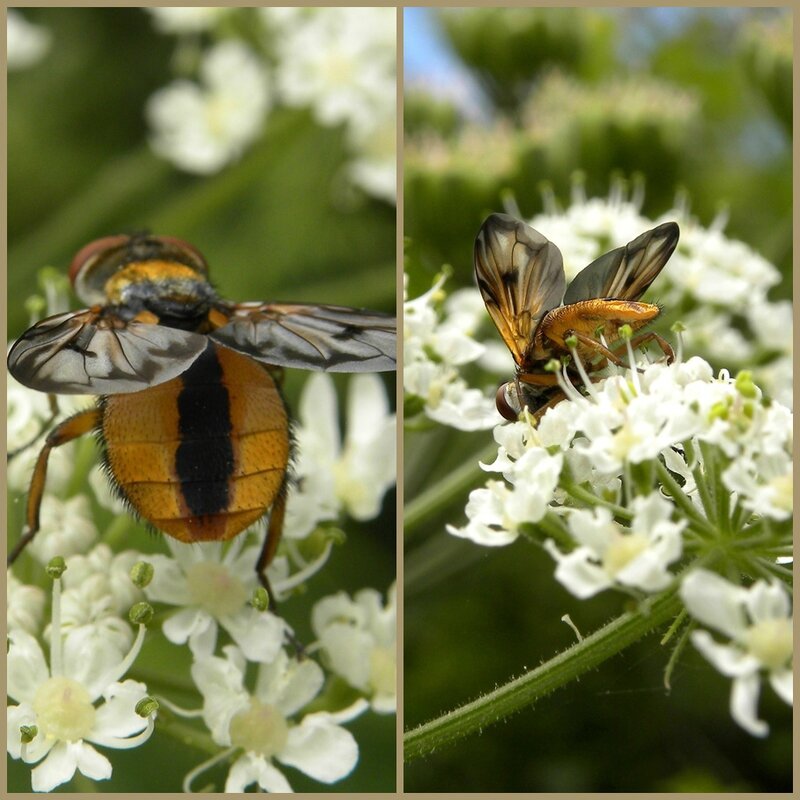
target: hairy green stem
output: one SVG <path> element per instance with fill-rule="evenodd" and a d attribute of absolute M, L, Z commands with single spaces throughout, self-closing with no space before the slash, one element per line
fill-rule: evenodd
<path fill-rule="evenodd" d="M 578 678 L 663 624 L 680 611 L 681 602 L 677 594 L 677 589 L 673 587 L 662 594 L 644 601 L 635 612 L 626 612 L 583 640 L 557 655 L 544 664 L 488 694 L 438 718 L 408 731 L 404 737 L 404 757 L 409 761 L 437 750 L 459 739 L 478 732 L 513 713 L 536 702 L 550 692 Z"/>

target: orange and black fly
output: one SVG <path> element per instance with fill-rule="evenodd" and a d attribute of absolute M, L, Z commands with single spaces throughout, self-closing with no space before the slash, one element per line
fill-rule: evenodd
<path fill-rule="evenodd" d="M 514 421 L 525 408 L 537 416 L 564 398 L 556 375 L 546 368 L 551 359 L 571 356 L 568 338 L 589 374 L 604 368 L 608 362 L 624 366 L 619 351 L 620 328 L 626 324 L 635 332 L 659 316 L 660 306 L 639 300 L 661 271 L 676 247 L 680 232 L 677 223 L 667 222 L 638 236 L 626 245 L 606 253 L 584 268 L 567 287 L 560 250 L 532 227 L 506 214 L 491 214 L 483 223 L 475 241 L 474 264 L 477 283 L 489 314 L 515 360 L 516 378 L 502 385 L 497 392 L 497 408 L 504 417 Z M 656 342 L 670 362 L 675 356 L 669 344 L 655 332 L 644 332 L 630 340 L 633 348 Z M 574 384 L 582 382 L 574 364 L 567 364 L 567 375 Z"/>
<path fill-rule="evenodd" d="M 89 307 L 45 318 L 24 332 L 9 351 L 8 370 L 22 385 L 53 394 L 89 394 L 98 396 L 98 404 L 67 419 L 50 430 L 35 465 L 27 503 L 25 532 L 8 556 L 10 564 L 37 532 L 50 451 L 90 431 L 99 434 L 107 473 L 118 492 L 133 511 L 157 529 L 185 542 L 231 539 L 270 511 L 268 531 L 257 568 L 261 577 L 274 555 L 282 532 L 291 446 L 288 414 L 279 389 L 283 367 L 344 372 L 395 370 L 396 326 L 394 316 L 338 306 L 270 303 L 233 303 L 220 298 L 208 280 L 208 265 L 196 248 L 178 239 L 140 234 L 105 237 L 89 244 L 74 257 L 68 274 L 77 295 Z"/>

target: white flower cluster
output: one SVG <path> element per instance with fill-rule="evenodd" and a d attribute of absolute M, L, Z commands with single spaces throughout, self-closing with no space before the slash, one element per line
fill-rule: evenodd
<path fill-rule="evenodd" d="M 396 9 L 375 7 L 310 9 L 290 8 L 259 8 L 252 19 L 262 28 L 256 32 L 259 50 L 237 38 L 224 38 L 200 54 L 199 82 L 181 79 L 158 91 L 149 101 L 147 111 L 153 149 L 183 170 L 204 174 L 214 173 L 239 158 L 262 132 L 270 109 L 274 104 L 309 108 L 321 126 L 344 126 L 353 158 L 345 167 L 350 180 L 368 193 L 394 203 L 396 190 Z M 232 14 L 254 13 L 252 9 L 189 8 L 149 8 L 158 31 L 186 37 L 214 30 Z"/>
<path fill-rule="evenodd" d="M 88 556 L 111 570 L 100 574 L 75 565 L 80 579 L 62 592 L 60 578 L 54 581 L 51 625 L 43 634 L 49 645 L 49 661 L 39 639 L 41 619 L 40 613 L 20 614 L 21 605 L 35 598 L 38 611 L 44 600 L 43 593 L 8 576 L 8 614 L 7 693 L 12 702 L 7 709 L 7 750 L 12 757 L 37 766 L 32 769 L 32 790 L 49 791 L 70 780 L 77 771 L 96 781 L 110 778 L 113 765 L 94 747 L 130 749 L 146 742 L 154 730 L 154 707 L 141 708 L 149 700 L 144 683 L 123 678 L 140 651 L 144 639 L 145 625 L 140 625 L 135 641 L 129 623 L 118 616 L 117 600 L 107 589 L 117 563 L 107 550 Z"/>
<path fill-rule="evenodd" d="M 692 640 L 699 651 L 723 674 L 733 679 L 731 698 L 731 714 L 735 721 L 751 734 L 764 737 L 768 734 L 768 725 L 758 718 L 756 711 L 762 672 L 766 673 L 770 684 L 778 696 L 790 706 L 793 702 L 793 622 L 789 592 L 781 582 L 758 580 L 747 588 L 730 583 L 717 574 L 697 568 L 681 584 L 681 597 L 694 618 L 730 638 L 730 644 L 719 644 L 708 631 L 699 630 L 692 632 Z"/>
<path fill-rule="evenodd" d="M 685 349 L 731 368 L 752 368 L 756 381 L 774 398 L 790 408 L 792 400 L 792 310 L 790 301 L 771 301 L 767 296 L 769 290 L 780 282 L 780 274 L 774 266 L 744 243 L 724 237 L 721 219 L 705 229 L 683 209 L 671 210 L 656 221 L 641 216 L 638 201 L 625 199 L 621 191 L 614 191 L 608 199 L 587 198 L 576 188 L 571 205 L 564 212 L 553 209 L 530 220 L 530 224 L 558 246 L 562 253 L 568 281 L 593 260 L 609 249 L 623 245 L 659 222 L 674 220 L 680 224 L 680 238 L 677 249 L 649 292 L 664 306 L 665 312 L 683 322 Z"/>
<path fill-rule="evenodd" d="M 21 70 L 35 65 L 46 55 L 51 43 L 51 34 L 47 29 L 29 22 L 20 12 L 14 9 L 7 9 L 7 66 L 9 70 Z"/>
<path fill-rule="evenodd" d="M 429 291 L 412 300 L 406 300 L 404 307 L 404 390 L 407 396 L 422 401 L 425 415 L 436 422 L 464 430 L 488 429 L 502 420 L 496 409 L 494 398 L 487 398 L 481 390 L 469 387 L 457 368 L 477 361 L 485 353 L 485 347 L 474 339 L 474 334 L 486 313 L 483 304 L 476 290 L 466 289 L 455 292 L 445 301 L 443 287 L 446 277 L 440 276 Z"/>
<path fill-rule="evenodd" d="M 498 426 L 494 432 L 499 448 L 496 460 L 482 468 L 503 476 L 472 492 L 466 507 L 467 525 L 447 528 L 451 534 L 488 546 L 505 546 L 537 526 L 546 534 L 543 545 L 556 561 L 555 578 L 576 597 L 586 598 L 613 586 L 638 595 L 662 591 L 683 580 L 672 568 L 685 556 L 706 557 L 728 555 L 739 565 L 749 558 L 753 574 L 781 569 L 776 556 L 790 552 L 792 501 L 792 413 L 777 402 L 766 404 L 746 372 L 734 380 L 724 371 L 715 377 L 708 363 L 695 356 L 685 363 L 654 363 L 618 374 L 586 387 L 586 397 L 565 384 L 569 397 L 546 412 L 536 426 L 526 412 L 517 423 Z M 716 645 L 707 632 L 695 631 L 692 641 L 724 674 L 735 677 L 732 705 L 733 718 L 753 734 L 764 735 L 767 727 L 755 717 L 759 670 L 766 669 L 778 694 L 790 703 L 791 628 L 786 591 L 778 583 L 758 581 L 748 589 L 730 586 L 714 574 L 693 569 L 680 586 L 690 614 L 734 639 L 732 646 Z"/>
<path fill-rule="evenodd" d="M 49 791 L 71 779 L 76 770 L 95 780 L 111 778 L 111 762 L 93 747 L 131 748 L 145 741 L 153 730 L 153 712 L 140 716 L 135 709 L 148 697 L 144 683 L 121 679 L 138 654 L 145 633 L 142 626 L 136 641 L 126 615 L 132 605 L 144 600 L 172 610 L 160 630 L 172 644 L 188 646 L 193 658 L 192 676 L 203 700 L 202 717 L 221 752 L 213 760 L 232 759 L 225 792 L 238 792 L 255 783 L 265 791 L 292 791 L 275 760 L 328 784 L 348 775 L 358 762 L 358 744 L 343 724 L 371 707 L 382 714 L 395 708 L 395 601 L 393 588 L 385 605 L 376 590 L 362 590 L 352 601 L 342 593 L 320 600 L 311 613 L 317 641 L 308 646 L 309 654 L 318 652 L 326 669 L 285 649 L 288 627 L 284 619 L 250 604 L 258 585 L 255 569 L 261 546 L 243 533 L 227 546 L 214 542 L 190 547 L 167 538 L 170 555 L 113 552 L 105 543 L 91 548 L 98 535 L 88 495 L 79 494 L 65 500 L 58 496 L 65 487 L 70 462 L 60 465 L 53 451 L 38 533 L 27 550 L 40 564 L 62 554 L 67 565 L 54 596 L 50 625 L 42 632 L 45 596 L 40 588 L 22 583 L 9 571 L 7 608 L 10 634 L 8 744 L 10 755 L 33 765 L 33 790 Z M 286 551 L 271 564 L 269 576 L 276 595 L 285 596 L 323 567 L 333 546 L 330 536 L 301 552 L 300 541 L 346 514 L 363 521 L 375 518 L 395 475 L 395 424 L 381 379 L 372 375 L 357 376 L 351 381 L 346 442 L 340 442 L 336 396 L 330 376 L 316 375 L 305 385 L 296 437 L 304 448 L 295 467 L 286 520 Z M 9 380 L 9 444 L 21 446 L 33 439 L 50 414 L 43 396 Z M 320 696 L 328 676 L 337 674 L 359 697 L 350 707 L 304 714 L 307 704 L 325 702 Z M 152 581 L 141 590 L 129 578 L 131 567 L 142 560 L 154 568 Z M 100 505 L 117 509 L 119 501 L 109 496 L 106 481 L 93 481 Z M 244 681 L 247 664 L 257 664 L 258 680 L 251 692 Z M 38 638 L 41 633 L 51 642 L 49 667 Z M 186 778 L 186 787 L 206 765 L 202 765 Z"/>

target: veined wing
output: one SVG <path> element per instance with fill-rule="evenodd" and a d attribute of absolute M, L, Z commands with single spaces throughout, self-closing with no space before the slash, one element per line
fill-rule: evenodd
<path fill-rule="evenodd" d="M 523 369 L 526 365 L 526 357 L 539 321 L 544 314 L 561 303 L 566 284 L 561 253 L 556 246 L 528 225 L 508 215 L 492 213 L 483 224 L 476 238 L 474 252 L 474 263 L 477 282 L 488 312 L 518 365 Z"/>
<path fill-rule="evenodd" d="M 675 249 L 679 236 L 679 226 L 673 222 L 666 222 L 642 234 L 624 246 L 606 253 L 583 269 L 571 282 L 564 297 L 565 305 L 588 299 L 606 298 L 636 301 L 641 297 L 663 268 Z"/>
<path fill-rule="evenodd" d="M 371 311 L 328 305 L 242 303 L 228 307 L 231 321 L 209 334 L 211 339 L 270 365 L 335 372 L 376 372 L 396 369 L 396 319 L 392 316 Z"/>
<path fill-rule="evenodd" d="M 44 392 L 68 394 L 113 394 L 135 392 L 167 381 L 183 373 L 207 346 L 209 340 L 202 335 L 136 321 L 127 322 L 101 311 L 87 310 L 63 313 L 46 318 L 30 328 L 15 342 L 8 355 L 8 368 L 11 375 L 22 384 Z"/>

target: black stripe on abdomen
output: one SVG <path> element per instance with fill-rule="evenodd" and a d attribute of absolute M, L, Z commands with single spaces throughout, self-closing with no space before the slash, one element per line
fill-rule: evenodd
<path fill-rule="evenodd" d="M 223 371 L 214 345 L 210 343 L 205 351 L 182 376 L 183 388 L 177 398 L 179 419 L 178 428 L 180 443 L 176 452 L 175 469 L 186 504 L 193 515 L 203 516 L 227 510 L 229 501 L 228 481 L 234 470 L 234 461 L 231 433 L 230 405 L 228 391 L 222 381 Z"/>

